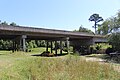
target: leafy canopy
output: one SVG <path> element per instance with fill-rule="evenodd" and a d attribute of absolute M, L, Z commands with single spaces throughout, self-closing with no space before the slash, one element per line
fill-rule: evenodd
<path fill-rule="evenodd" d="M 100 14 L 94 14 L 90 16 L 89 21 L 94 21 L 95 22 L 93 27 L 95 28 L 95 34 L 97 33 L 97 29 L 96 31 L 97 27 L 98 24 L 97 23 L 104 20 L 103 19 L 103 18 L 98 15 Z"/>

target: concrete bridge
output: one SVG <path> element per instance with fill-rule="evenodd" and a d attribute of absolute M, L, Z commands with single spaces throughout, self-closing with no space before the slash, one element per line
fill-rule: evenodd
<path fill-rule="evenodd" d="M 13 46 L 14 48 L 18 48 L 24 51 L 26 51 L 26 46 L 25 44 L 26 40 L 46 40 L 47 42 L 46 50 L 48 51 L 48 41 L 52 42 L 51 43 L 51 53 L 52 51 L 52 43 L 54 40 L 56 45 L 57 41 L 60 41 L 60 45 L 61 43 L 62 45 L 62 41 L 66 41 L 67 42 L 67 46 L 69 49 L 69 44 L 73 45 L 74 49 L 78 47 L 78 49 L 80 45 L 81 46 L 87 45 L 88 46 L 97 42 L 107 42 L 107 41 L 103 36 L 86 33 L 80 32 L 65 31 L 63 30 L 46 29 L 40 28 L 29 27 L 21 26 L 14 26 L 4 25 L 0 25 L 0 39 L 9 39 L 13 41 Z M 61 44 L 61 48 L 60 53 L 62 53 L 62 46 Z M 57 50 L 55 50 L 56 52 L 57 55 Z"/>

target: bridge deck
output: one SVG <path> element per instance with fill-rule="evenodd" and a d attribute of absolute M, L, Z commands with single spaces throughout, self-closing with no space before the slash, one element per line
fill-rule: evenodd
<path fill-rule="evenodd" d="M 80 32 L 76 32 L 61 30 L 48 29 L 38 28 L 29 27 L 19 26 L 14 26 L 4 25 L 0 25 L 0 36 L 1 34 L 0 38 L 11 38 L 21 35 L 27 35 L 28 37 L 26 38 L 31 39 L 55 39 L 59 38 L 57 39 L 61 38 L 70 37 L 70 39 L 89 39 L 95 37 L 99 38 L 103 38 L 103 36 L 96 35 L 87 33 Z"/>

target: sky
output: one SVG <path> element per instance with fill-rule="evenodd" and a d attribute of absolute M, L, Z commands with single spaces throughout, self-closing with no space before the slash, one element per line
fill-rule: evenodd
<path fill-rule="evenodd" d="M 82 26 L 91 30 L 93 31 L 95 30 L 91 27 L 95 24 L 92 22 L 91 22 L 88 20 L 91 15 L 95 13 L 99 14 L 104 20 L 112 16 L 115 16 L 118 11 L 119 9 L 120 11 L 120 0 L 0 0 L 0 19 L 2 22 L 5 21 L 9 23 L 14 22 L 19 25 L 24 26 L 36 27 L 41 28 L 55 29 L 72 31 L 76 29 L 77 30 L 82 24 Z"/>

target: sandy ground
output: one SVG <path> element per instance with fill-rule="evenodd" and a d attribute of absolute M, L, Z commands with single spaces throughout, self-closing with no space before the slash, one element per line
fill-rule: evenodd
<path fill-rule="evenodd" d="M 98 58 L 92 57 L 85 57 L 83 58 L 87 61 L 95 61 L 100 63 L 101 64 L 111 64 L 109 65 L 113 66 L 114 70 L 118 71 L 119 73 L 120 71 L 120 64 L 114 63 L 108 63 L 106 60 Z"/>

